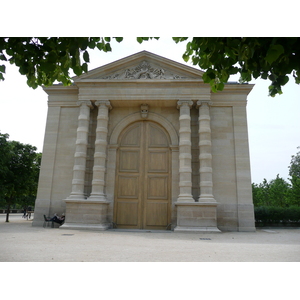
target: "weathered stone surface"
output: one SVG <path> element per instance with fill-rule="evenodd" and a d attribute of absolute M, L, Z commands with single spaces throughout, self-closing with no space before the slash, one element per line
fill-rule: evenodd
<path fill-rule="evenodd" d="M 34 226 L 43 226 L 43 216 L 66 213 L 66 221 L 64 227 L 103 230 L 116 225 L 116 179 L 120 157 L 120 138 L 124 130 L 136 122 L 147 122 L 158 125 L 168 136 L 169 161 L 164 166 L 168 166 L 167 192 L 169 209 L 158 209 L 158 214 L 168 210 L 168 227 L 180 231 L 216 231 L 220 230 L 233 231 L 255 231 L 252 198 L 249 153 L 246 111 L 247 96 L 253 85 L 227 84 L 222 92 L 211 93 L 209 85 L 203 83 L 202 76 L 203 72 L 145 51 L 143 51 L 110 64 L 100 67 L 74 79 L 74 84 L 69 87 L 55 85 L 44 89 L 49 96 L 47 121 L 38 191 L 35 208 Z M 138 209 L 140 218 L 144 217 L 143 206 L 148 175 L 135 174 L 139 179 Z M 144 166 L 148 160 L 146 152 L 142 152 L 145 158 L 140 165 Z M 152 203 L 159 203 L 160 199 L 152 199 Z M 150 151 L 160 151 L 158 146 Z M 203 204 L 212 201 L 211 205 Z"/>

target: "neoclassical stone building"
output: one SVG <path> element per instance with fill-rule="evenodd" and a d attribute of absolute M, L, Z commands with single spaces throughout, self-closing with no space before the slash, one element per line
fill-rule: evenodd
<path fill-rule="evenodd" d="M 144 51 L 93 70 L 74 79 L 73 86 L 54 85 L 44 89 L 49 96 L 47 121 L 43 153 L 33 226 L 42 226 L 44 216 L 65 213 L 66 220 L 62 228 L 99 230 L 113 228 L 188 231 L 255 231 L 251 184 L 246 111 L 247 96 L 254 86 L 234 83 L 227 84 L 222 92 L 212 93 L 208 84 L 204 84 L 202 78 L 203 72 L 148 52 Z"/>

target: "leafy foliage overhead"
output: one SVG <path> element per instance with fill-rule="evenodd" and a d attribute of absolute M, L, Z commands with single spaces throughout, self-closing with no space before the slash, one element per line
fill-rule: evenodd
<path fill-rule="evenodd" d="M 102 51 L 106 52 L 111 51 L 110 42 L 111 38 L 89 37 L 42 37 L 42 38 L 28 37 L 14 38 L 0 38 L 0 60 L 7 61 L 19 67 L 19 72 L 23 75 L 27 76 L 27 83 L 30 87 L 35 88 L 42 85 L 48 86 L 53 84 L 55 80 L 61 82 L 65 85 L 71 85 L 71 80 L 69 70 L 72 69 L 74 73 L 78 76 L 88 71 L 88 67 L 87 63 L 90 61 L 89 56 L 88 49 L 92 49 L 97 48 Z M 5 73 L 5 65 L 0 66 L 0 80 L 4 80 L 3 73 Z M 115 38 L 119 43 L 123 38 Z"/>
<path fill-rule="evenodd" d="M 204 71 L 203 81 L 210 84 L 213 91 L 222 90 L 230 75 L 240 74 L 240 83 L 248 82 L 255 78 L 270 79 L 269 95 L 274 96 L 282 93 L 282 88 L 289 80 L 288 74 L 292 74 L 298 85 L 300 81 L 300 38 L 295 37 L 289 38 L 279 38 L 231 37 L 227 38 L 209 37 L 196 37 L 189 39 L 185 37 L 173 37 L 175 43 L 186 42 L 186 50 L 182 57 L 186 62 L 191 60 L 194 65 L 198 65 Z M 112 51 L 110 43 L 113 38 L 107 37 L 46 37 L 38 38 L 34 37 L 8 38 L 2 37 L 0 41 L 0 60 L 7 61 L 19 67 L 20 73 L 27 76 L 27 84 L 34 89 L 41 85 L 50 86 L 57 80 L 65 85 L 71 85 L 70 68 L 78 76 L 88 71 L 88 63 L 90 62 L 89 49 L 98 49 L 105 52 Z M 0 80 L 4 80 L 5 64 L 0 65 Z M 145 37 L 137 37 L 137 42 L 141 43 L 153 38 Z M 114 38 L 118 42 L 122 41 L 123 37 Z"/>
<path fill-rule="evenodd" d="M 186 62 L 191 59 L 192 63 L 198 66 L 206 71 L 203 77 L 204 82 L 210 83 L 213 91 L 222 90 L 230 75 L 240 74 L 240 83 L 248 82 L 256 78 L 268 79 L 272 82 L 269 88 L 269 95 L 274 96 L 277 94 L 282 94 L 282 88 L 289 80 L 288 74 L 292 74 L 297 84 L 300 84 L 300 38 L 295 37 L 291 38 L 278 38 L 274 37 L 268 38 L 242 37 L 235 38 L 233 37 L 224 38 L 212 37 L 194 37 L 192 40 L 187 42 L 186 51 L 183 55 L 183 58 Z M 185 41 L 189 38 L 182 37 L 172 38 L 176 43 Z"/>

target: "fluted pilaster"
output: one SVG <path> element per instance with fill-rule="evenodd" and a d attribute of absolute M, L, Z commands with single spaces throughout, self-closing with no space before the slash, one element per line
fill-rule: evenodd
<path fill-rule="evenodd" d="M 93 176 L 92 185 L 92 192 L 90 198 L 92 200 L 106 201 L 106 195 L 104 194 L 105 180 L 106 163 L 107 139 L 108 127 L 109 109 L 111 109 L 110 101 L 102 100 L 104 101 L 96 101 L 95 103 L 98 108 L 97 124 L 96 133 L 95 149 L 94 158 Z"/>
<path fill-rule="evenodd" d="M 190 110 L 194 102 L 190 100 L 179 100 L 176 107 L 180 109 L 179 124 L 180 128 L 179 129 L 179 195 L 177 201 L 180 202 L 194 202 L 192 195 L 192 169 L 191 164 L 192 160 L 191 149 L 191 121 Z"/>

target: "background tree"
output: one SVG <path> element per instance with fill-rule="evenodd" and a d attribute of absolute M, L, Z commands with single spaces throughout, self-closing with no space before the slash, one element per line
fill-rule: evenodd
<path fill-rule="evenodd" d="M 299 151 L 294 155 L 293 155 L 290 163 L 289 170 L 289 174 L 291 177 L 290 179 L 292 186 L 291 196 L 293 204 L 296 204 L 300 206 L 300 151 Z M 300 149 L 300 147 L 296 148 L 299 149 Z"/>
<path fill-rule="evenodd" d="M 6 222 L 9 222 L 9 214 L 11 206 L 15 204 L 19 201 L 29 200 L 31 198 L 35 198 L 37 189 L 41 158 L 41 154 L 36 152 L 37 148 L 33 146 L 15 141 L 9 141 L 7 134 L 0 134 L 1 171 L 0 176 L 0 198 L 2 203 L 7 207 Z"/>
<path fill-rule="evenodd" d="M 228 80 L 230 75 L 240 74 L 240 83 L 248 82 L 255 78 L 270 79 L 269 95 L 274 96 L 282 93 L 281 87 L 287 83 L 289 79 L 287 75 L 292 74 L 299 85 L 300 80 L 300 38 L 272 38 L 236 37 L 223 38 L 195 37 L 190 40 L 185 37 L 174 37 L 173 39 L 176 43 L 183 42 L 187 43 L 183 59 L 187 62 L 190 58 L 194 65 L 198 65 L 204 71 L 203 81 L 210 84 L 213 91 L 223 90 L 225 84 Z M 35 88 L 42 85 L 48 86 L 53 84 L 56 80 L 66 85 L 71 85 L 70 68 L 78 76 L 88 71 L 89 55 L 88 49 L 98 49 L 105 52 L 112 51 L 109 37 L 45 37 L 41 38 L 33 37 L 14 38 L 0 38 L 0 60 L 7 61 L 19 67 L 20 73 L 27 76 L 29 86 Z M 5 64 L 0 66 L 0 80 L 4 80 Z M 151 38 L 139 36 L 136 40 L 140 43 Z M 116 41 L 121 42 L 124 38 L 116 37 Z"/>
<path fill-rule="evenodd" d="M 254 206 L 258 207 L 259 206 L 269 206 L 282 207 L 286 207 L 292 204 L 291 197 L 291 187 L 289 183 L 282 178 L 278 174 L 275 179 L 270 180 L 269 183 L 265 178 L 262 183 L 258 184 L 252 184 L 253 200 Z"/>
<path fill-rule="evenodd" d="M 293 74 L 296 84 L 300 83 L 300 38 L 275 38 L 277 37 L 267 38 L 243 37 L 237 38 L 233 37 L 225 38 L 195 37 L 187 43 L 186 50 L 183 56 L 184 61 L 191 59 L 193 64 L 198 66 L 206 71 L 203 77 L 204 82 L 210 83 L 213 91 L 222 90 L 230 75 L 240 74 L 240 83 L 248 82 L 256 78 L 268 79 L 272 82 L 269 88 L 269 95 L 274 96 L 282 93 L 281 87 L 286 84 L 289 80 L 288 74 Z M 185 41 L 189 38 L 173 38 L 176 43 Z"/>
<path fill-rule="evenodd" d="M 269 186 L 269 193 L 270 205 L 275 206 L 281 207 L 285 207 L 289 206 L 290 202 L 289 195 L 290 187 L 289 183 L 282 178 L 277 174 L 276 178 L 270 181 Z"/>

